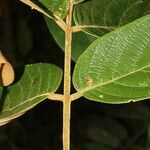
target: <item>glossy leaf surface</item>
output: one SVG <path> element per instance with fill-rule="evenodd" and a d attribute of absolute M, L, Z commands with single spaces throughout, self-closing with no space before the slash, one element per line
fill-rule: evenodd
<path fill-rule="evenodd" d="M 62 73 L 61 69 L 51 64 L 34 64 L 32 65 L 28 65 L 26 66 L 22 76 L 21 77 L 16 83 L 9 87 L 5 88 L 0 87 L 0 125 L 6 124 L 7 123 L 11 120 L 18 117 L 42 101 L 47 98 L 47 97 L 50 93 L 54 93 L 57 89 L 60 83 L 61 79 Z"/>
<path fill-rule="evenodd" d="M 136 101 L 144 99 L 150 98 L 150 15 L 141 18 L 123 27 L 100 38 L 91 44 L 88 48 L 80 57 L 77 62 L 74 73 L 73 79 L 73 83 L 75 87 L 82 95 L 91 100 L 93 100 L 108 103 L 126 103 L 132 101 Z"/>
<path fill-rule="evenodd" d="M 82 3 L 75 6 L 74 14 L 74 18 L 76 25 L 84 31 L 94 36 L 98 36 L 98 37 L 107 33 L 115 29 L 132 21 L 143 15 L 146 10 L 147 5 L 150 3 L 149 0 L 89 0 L 91 1 L 86 1 Z"/>

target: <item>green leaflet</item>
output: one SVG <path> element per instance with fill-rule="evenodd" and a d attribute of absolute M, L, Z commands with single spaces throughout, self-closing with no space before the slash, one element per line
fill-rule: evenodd
<path fill-rule="evenodd" d="M 74 13 L 74 19 L 77 26 L 78 26 L 84 31 L 94 36 L 101 36 L 115 29 L 120 26 L 124 25 L 142 16 L 146 10 L 147 5 L 150 3 L 149 0 L 89 0 L 91 1 L 84 2 L 75 6 Z"/>
<path fill-rule="evenodd" d="M 14 84 L 6 88 L 4 88 L 0 87 L 0 125 L 6 124 L 7 123 L 13 119 L 18 117 L 20 116 L 27 111 L 32 108 L 45 99 L 46 99 L 49 93 L 53 93 L 57 90 L 60 83 L 62 77 L 62 73 L 61 69 L 51 64 L 35 64 L 31 65 L 26 65 L 25 68 L 24 72 L 21 78 L 21 79 Z"/>
<path fill-rule="evenodd" d="M 91 44 L 83 54 L 79 58 L 75 67 L 73 78 L 73 83 L 75 87 L 82 95 L 91 100 L 93 100 L 108 103 L 126 103 L 132 101 L 136 101 L 148 98 L 150 98 L 150 15 L 141 18 L 123 27 L 100 38 Z"/>
<path fill-rule="evenodd" d="M 54 13 L 56 15 L 62 18 L 62 19 L 66 17 L 68 8 L 68 4 L 69 0 L 30 0 L 36 4 L 45 11 L 50 14 Z"/>
<path fill-rule="evenodd" d="M 83 32 L 76 32 L 78 33 L 74 33 L 72 39 L 72 59 L 76 62 L 79 57 L 84 51 L 96 38 L 89 35 Z M 50 19 L 47 17 L 45 17 L 46 22 L 49 30 L 52 35 L 54 38 L 56 42 L 63 51 L 64 51 L 65 43 L 65 34 L 63 30 L 51 19 Z"/>

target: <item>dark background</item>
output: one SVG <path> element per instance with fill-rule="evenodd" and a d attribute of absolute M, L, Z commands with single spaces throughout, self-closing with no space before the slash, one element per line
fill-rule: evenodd
<path fill-rule="evenodd" d="M 150 118 L 150 110 L 149 101 L 147 100 L 141 102 L 122 105 L 113 105 L 105 104 L 89 101 L 83 98 L 82 98 L 72 103 L 71 135 L 71 150 L 150 150 L 150 136 L 150 128 L 149 124 Z M 26 6 L 17 0 L 0 0 L 0 50 L 3 50 L 9 57 L 15 68 L 22 67 L 26 64 L 41 62 L 46 62 L 55 64 L 63 69 L 64 54 L 60 48 L 59 48 L 50 34 L 42 15 Z M 62 143 L 61 139 L 62 135 L 62 103 L 46 100 L 19 118 L 14 120 L 5 126 L 0 127 L 0 150 L 62 150 Z M 62 84 L 57 92 L 62 93 Z M 74 62 L 72 62 L 72 69 L 74 66 Z"/>

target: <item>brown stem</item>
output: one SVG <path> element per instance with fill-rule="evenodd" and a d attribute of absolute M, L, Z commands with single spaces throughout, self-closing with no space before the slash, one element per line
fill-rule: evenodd
<path fill-rule="evenodd" d="M 71 23 L 72 19 L 72 15 L 73 5 L 71 1 L 70 0 L 68 13 L 66 19 L 66 27 L 65 38 L 66 36 L 65 43 L 65 56 L 64 77 L 64 93 L 63 110 L 63 150 L 70 150 L 70 125 L 71 107 L 71 101 L 70 92 L 71 86 L 70 88 L 71 80 L 71 48 L 72 34 Z"/>
<path fill-rule="evenodd" d="M 61 94 L 55 94 L 57 93 L 53 94 L 49 94 L 48 96 L 48 99 L 56 101 L 60 101 L 63 102 L 64 98 L 65 97 Z"/>
<path fill-rule="evenodd" d="M 71 114 L 71 102 L 69 98 L 67 99 L 63 102 L 63 150 L 70 150 L 70 120 L 71 116 L 70 118 Z"/>
<path fill-rule="evenodd" d="M 71 101 L 73 101 L 79 99 L 81 96 L 82 98 L 82 93 L 78 92 L 74 93 L 71 95 Z"/>

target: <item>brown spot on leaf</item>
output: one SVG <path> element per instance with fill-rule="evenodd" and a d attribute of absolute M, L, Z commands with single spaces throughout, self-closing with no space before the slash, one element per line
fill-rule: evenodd
<path fill-rule="evenodd" d="M 88 86 L 91 86 L 93 82 L 93 79 L 91 77 L 87 77 L 86 79 Z"/>

